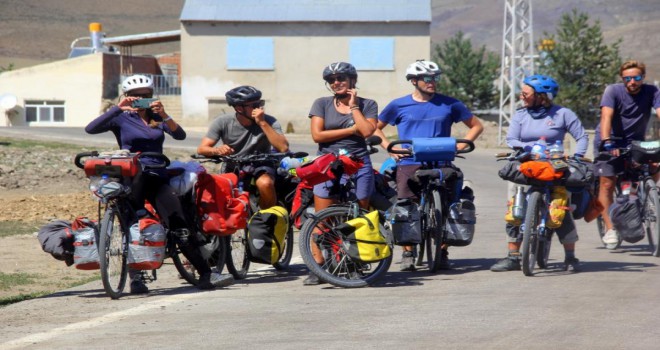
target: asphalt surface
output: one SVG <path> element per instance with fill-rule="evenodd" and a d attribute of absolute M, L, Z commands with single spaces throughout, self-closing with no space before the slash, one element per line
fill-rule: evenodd
<path fill-rule="evenodd" d="M 341 289 L 326 285 L 306 287 L 301 283 L 307 273 L 297 252 L 289 271 L 278 272 L 268 266 L 256 264 L 247 278 L 226 289 L 201 292 L 179 280 L 171 264 L 159 269 L 159 279 L 149 285 L 151 293 L 145 296 L 126 296 L 114 301 L 105 296 L 100 280 L 44 297 L 0 308 L 0 349 L 81 349 L 92 348 L 125 349 L 235 348 L 304 349 L 320 348 L 329 349 L 399 349 L 403 348 L 438 349 L 658 349 L 660 342 L 658 327 L 660 320 L 660 259 L 651 257 L 645 240 L 611 252 L 601 247 L 594 223 L 577 222 L 580 238 L 576 253 L 582 262 L 582 273 L 569 273 L 562 270 L 563 254 L 560 243 L 554 240 L 548 269 L 539 271 L 531 278 L 519 271 L 495 273 L 488 268 L 506 254 L 504 223 L 506 184 L 495 175 L 500 166 L 492 157 L 496 150 L 478 149 L 456 163 L 473 183 L 478 217 L 475 237 L 471 246 L 450 248 L 452 270 L 432 274 L 427 271 L 399 272 L 400 251 L 396 249 L 394 262 L 385 277 L 376 286 L 359 289 Z M 59 137 L 72 141 L 87 137 L 79 130 L 65 136 L 59 127 L 57 133 L 35 129 L 15 130 L 0 128 L 0 136 L 10 136 L 14 132 L 41 138 Z M 308 138 L 301 137 L 302 141 L 292 141 L 293 150 L 315 149 Z"/>

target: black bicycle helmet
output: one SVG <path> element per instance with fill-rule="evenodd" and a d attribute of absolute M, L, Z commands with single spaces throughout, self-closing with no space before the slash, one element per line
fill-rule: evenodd
<path fill-rule="evenodd" d="M 344 74 L 348 76 L 356 79 L 358 75 L 356 69 L 352 64 L 345 62 L 336 62 L 331 64 L 324 68 L 323 73 L 323 78 L 324 80 L 328 77 L 332 75 Z"/>
<path fill-rule="evenodd" d="M 226 92 L 225 96 L 229 106 L 233 106 L 245 104 L 247 102 L 252 101 L 256 101 L 261 99 L 262 95 L 261 91 L 251 86 L 240 86 Z"/>

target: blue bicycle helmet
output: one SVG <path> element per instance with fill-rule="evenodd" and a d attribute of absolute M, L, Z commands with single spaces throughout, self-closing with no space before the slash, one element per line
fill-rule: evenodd
<path fill-rule="evenodd" d="M 559 86 L 555 80 L 547 76 L 537 74 L 525 78 L 523 82 L 524 84 L 528 85 L 534 89 L 536 93 L 547 93 L 551 100 L 558 94 Z"/>

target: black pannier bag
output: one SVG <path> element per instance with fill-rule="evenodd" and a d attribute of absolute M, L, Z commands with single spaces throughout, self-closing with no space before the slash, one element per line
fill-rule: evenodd
<path fill-rule="evenodd" d="M 420 215 L 418 205 L 410 199 L 399 199 L 395 205 L 392 208 L 390 216 L 389 223 L 393 236 L 395 245 L 413 245 L 418 244 L 422 241 Z"/>
<path fill-rule="evenodd" d="M 73 265 L 74 261 L 73 257 L 74 251 L 74 237 L 72 231 L 71 222 L 66 220 L 54 220 L 41 227 L 38 232 L 38 239 L 44 252 L 51 254 L 55 259 L 65 261 L 66 265 L 69 266 Z"/>
<path fill-rule="evenodd" d="M 645 235 L 641 218 L 641 204 L 637 197 L 638 196 L 620 195 L 615 198 L 615 200 L 609 208 L 610 217 L 615 230 L 617 231 L 623 240 L 629 243 L 635 243 L 643 239 Z"/>

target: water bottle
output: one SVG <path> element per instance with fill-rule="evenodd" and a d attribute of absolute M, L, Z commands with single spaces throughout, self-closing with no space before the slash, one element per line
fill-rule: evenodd
<path fill-rule="evenodd" d="M 287 170 L 295 169 L 299 167 L 304 163 L 305 159 L 303 158 L 298 158 L 284 157 L 280 162 L 280 168 Z"/>
<path fill-rule="evenodd" d="M 545 139 L 545 137 L 541 137 L 534 145 L 532 148 L 531 152 L 534 159 L 546 159 L 547 143 Z"/>
<path fill-rule="evenodd" d="M 630 181 L 622 181 L 621 184 L 621 191 L 622 195 L 630 195 L 631 193 L 632 182 Z"/>
<path fill-rule="evenodd" d="M 551 145 L 549 149 L 549 154 L 551 159 L 559 159 L 564 157 L 564 150 L 563 145 L 561 140 L 556 140 L 555 144 Z"/>
<path fill-rule="evenodd" d="M 512 209 L 512 214 L 515 219 L 520 219 L 524 218 L 524 212 L 525 194 L 524 190 L 522 186 L 517 186 L 513 204 Z"/>

